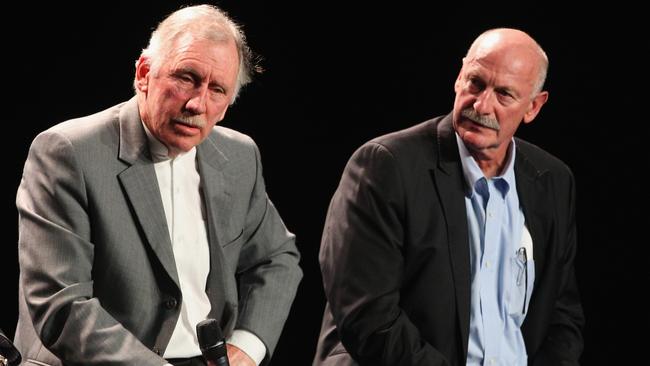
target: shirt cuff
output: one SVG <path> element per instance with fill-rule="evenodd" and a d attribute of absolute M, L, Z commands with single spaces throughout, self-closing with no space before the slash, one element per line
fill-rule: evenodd
<path fill-rule="evenodd" d="M 257 336 L 250 332 L 242 329 L 235 329 L 232 334 L 227 340 L 227 343 L 234 345 L 243 351 L 254 360 L 255 364 L 258 365 L 262 362 L 266 354 L 266 348 L 264 344 Z"/>

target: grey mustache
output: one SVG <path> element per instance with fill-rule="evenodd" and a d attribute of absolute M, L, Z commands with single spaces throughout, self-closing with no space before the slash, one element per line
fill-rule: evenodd
<path fill-rule="evenodd" d="M 174 118 L 174 119 L 185 124 L 192 126 L 201 128 L 205 126 L 206 125 L 206 121 L 202 118 L 198 116 L 178 116 Z"/>
<path fill-rule="evenodd" d="M 462 116 L 471 120 L 485 127 L 493 129 L 499 132 L 500 126 L 498 120 L 494 118 L 487 116 L 483 116 L 479 114 L 472 108 L 467 108 L 461 111 Z"/>

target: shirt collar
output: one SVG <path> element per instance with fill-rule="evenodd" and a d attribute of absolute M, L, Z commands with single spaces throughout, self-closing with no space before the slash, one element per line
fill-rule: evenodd
<path fill-rule="evenodd" d="M 141 122 L 145 130 L 151 155 L 154 162 L 156 163 L 172 159 L 169 156 L 169 151 L 167 147 L 153 135 L 144 122 Z M 190 155 L 194 155 L 196 147 L 194 147 L 188 152 L 180 152 L 173 160 L 180 158 L 184 155 L 191 153 Z"/>
<path fill-rule="evenodd" d="M 470 199 L 473 195 L 478 182 L 482 179 L 487 180 L 479 166 L 469 152 L 459 135 L 455 133 L 458 148 L 464 176 L 466 184 L 466 192 Z M 516 151 L 514 137 L 508 148 L 505 165 L 503 172 L 500 176 L 493 177 L 492 180 L 504 197 L 511 187 L 515 186 L 514 164 Z"/>

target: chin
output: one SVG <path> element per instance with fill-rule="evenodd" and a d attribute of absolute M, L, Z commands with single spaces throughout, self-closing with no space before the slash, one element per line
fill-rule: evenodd
<path fill-rule="evenodd" d="M 482 150 L 490 148 L 494 146 L 495 144 L 493 140 L 481 134 L 474 131 L 463 131 L 465 132 L 461 135 L 461 139 L 470 150 Z"/>
<path fill-rule="evenodd" d="M 186 144 L 176 147 L 175 149 L 180 152 L 185 153 L 189 151 L 197 145 L 191 144 L 184 145 Z"/>
<path fill-rule="evenodd" d="M 179 133 L 175 133 L 170 140 L 170 145 L 175 148 L 183 150 L 183 151 L 191 149 L 195 145 L 202 140 L 201 139 L 199 134 L 195 135 L 190 135 Z"/>

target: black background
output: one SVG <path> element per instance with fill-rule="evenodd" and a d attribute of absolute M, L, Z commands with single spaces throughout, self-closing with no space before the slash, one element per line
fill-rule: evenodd
<path fill-rule="evenodd" d="M 563 5 L 524 4 L 495 6 L 414 4 L 404 1 L 382 5 L 308 0 L 299 5 L 244 1 L 216 2 L 243 26 L 252 48 L 264 57 L 265 72 L 246 88 L 222 124 L 253 136 L 262 152 L 267 190 L 289 228 L 296 234 L 305 275 L 274 357 L 272 365 L 310 365 L 315 348 L 324 302 L 317 256 L 326 209 L 347 159 L 356 148 L 372 137 L 409 126 L 452 110 L 453 86 L 462 58 L 473 39 L 485 29 L 502 26 L 517 27 L 530 33 L 543 46 L 551 60 L 547 85 L 551 98 L 534 123 L 522 127 L 517 135 L 545 148 L 573 168 L 578 185 L 578 242 L 577 273 L 587 320 L 583 361 L 585 365 L 629 364 L 645 351 L 641 342 L 648 329 L 648 268 L 646 223 L 648 219 L 645 150 L 648 133 L 648 105 L 641 101 L 647 89 L 647 44 L 639 11 L 622 6 L 593 7 L 569 10 Z M 15 196 L 29 144 L 38 132 L 66 119 L 90 114 L 131 98 L 134 63 L 155 25 L 182 3 L 143 1 L 133 4 L 51 5 L 16 4 L 4 9 L 2 85 L 5 115 L 3 119 L 6 173 L 1 198 L 4 239 L 0 250 L 1 304 L 0 328 L 12 336 L 17 318 L 17 236 Z"/>

